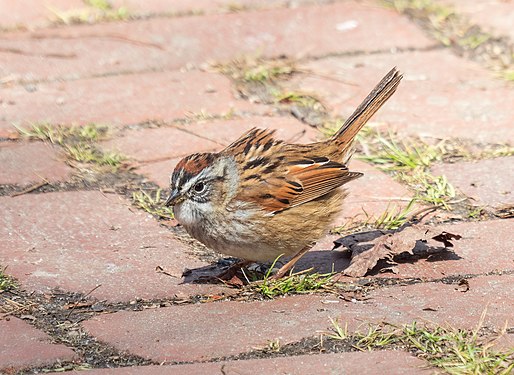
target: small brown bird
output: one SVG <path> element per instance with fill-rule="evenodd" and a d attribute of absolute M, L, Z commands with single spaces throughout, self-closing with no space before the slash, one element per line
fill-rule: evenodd
<path fill-rule="evenodd" d="M 362 176 L 360 172 L 351 172 L 346 165 L 352 154 L 351 146 L 357 133 L 375 113 L 394 93 L 402 77 L 395 67 L 386 75 L 346 121 L 335 135 L 328 140 L 304 145 L 287 143 L 275 139 L 273 130 L 253 128 L 219 153 L 196 153 L 183 158 L 177 165 L 171 176 L 171 193 L 165 204 L 173 207 L 174 216 L 189 234 L 213 250 L 249 261 L 272 261 L 282 254 L 293 258 L 280 268 L 275 277 L 282 277 L 314 244 L 327 230 L 340 209 L 347 192 L 341 187 L 348 182 Z"/>

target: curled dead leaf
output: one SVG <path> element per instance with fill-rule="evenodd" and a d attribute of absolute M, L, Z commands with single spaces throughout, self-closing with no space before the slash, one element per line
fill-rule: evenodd
<path fill-rule="evenodd" d="M 336 244 L 344 246 L 352 252 L 351 262 L 348 268 L 344 269 L 344 274 L 353 277 L 362 277 L 370 270 L 375 267 L 381 259 L 389 266 L 396 265 L 393 258 L 401 254 L 414 255 L 429 255 L 447 251 L 454 246 L 452 241 L 461 239 L 460 234 L 454 234 L 444 231 L 438 231 L 432 227 L 419 224 L 406 227 L 394 232 L 374 231 L 354 234 L 343 238 L 336 241 Z"/>

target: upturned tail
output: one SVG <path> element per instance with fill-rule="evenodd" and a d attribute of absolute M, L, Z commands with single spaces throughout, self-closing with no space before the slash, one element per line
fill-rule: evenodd
<path fill-rule="evenodd" d="M 346 121 L 333 137 L 336 143 L 346 151 L 351 146 L 353 139 L 361 129 L 367 122 L 378 110 L 395 92 L 403 76 L 400 73 L 395 67 L 382 79 Z"/>

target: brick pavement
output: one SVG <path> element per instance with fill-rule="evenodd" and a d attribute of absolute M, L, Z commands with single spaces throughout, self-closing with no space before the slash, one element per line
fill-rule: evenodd
<path fill-rule="evenodd" d="M 347 117 L 368 91 L 394 65 L 405 74 L 400 89 L 371 122 L 382 128 L 396 130 L 400 137 L 414 136 L 463 142 L 481 150 L 513 143 L 514 87 L 485 63 L 476 63 L 443 46 L 412 19 L 377 1 L 192 1 L 149 1 L 113 0 L 111 12 L 125 6 L 129 18 L 120 20 L 81 1 L 23 1 L 23 7 L 15 0 L 0 3 L 0 153 L 0 270 L 16 280 L 18 287 L 0 292 L 0 372 L 15 373 L 92 369 L 92 373 L 226 373 L 313 373 L 435 373 L 440 371 L 403 346 L 363 352 L 341 346 L 326 354 L 316 340 L 331 327 L 330 318 L 348 325 L 350 336 L 368 324 L 421 322 L 473 331 L 485 310 L 481 332 L 487 340 L 506 328 L 497 348 L 512 349 L 514 312 L 514 250 L 512 246 L 512 149 L 477 160 L 446 160 L 431 167 L 432 175 L 445 175 L 462 197 L 469 197 L 468 206 L 456 205 L 452 211 L 440 211 L 431 218 L 440 230 L 463 235 L 451 252 L 398 260 L 393 273 L 376 269 L 366 278 L 341 277 L 350 292 L 292 295 L 269 300 L 227 285 L 190 283 L 196 276 L 216 273 L 225 260 L 191 240 L 174 223 L 138 208 L 131 196 L 142 188 L 152 192 L 167 188 L 169 174 L 179 159 L 191 152 L 218 151 L 252 126 L 274 128 L 281 139 L 304 143 L 321 139 L 322 132 L 296 118 L 287 105 L 249 101 L 232 80 L 211 66 L 244 56 L 287 57 L 297 61 L 298 72 L 275 83 L 278 87 L 311 93 L 321 100 L 329 117 Z M 335 225 L 370 220 L 391 209 L 402 209 L 416 194 L 412 188 L 372 165 L 355 158 L 350 167 L 366 174 L 349 186 L 350 194 Z M 98 151 L 123 153 L 126 162 L 118 169 L 98 168 L 93 164 L 73 162 L 60 146 L 23 138 L 14 126 L 28 128 L 39 123 L 71 125 L 104 124 L 111 128 L 108 138 L 94 142 Z M 494 35 L 509 34 L 513 20 L 514 3 L 476 0 L 474 8 L 463 1 L 448 1 L 473 22 Z M 312 267 L 319 272 L 344 271 L 350 260 L 342 249 L 331 251 L 338 234 L 324 237 L 298 264 L 298 271 Z M 57 14 L 89 13 L 90 24 L 57 24 Z M 484 7 L 495 13 L 495 24 L 476 12 Z M 470 207 L 484 209 L 479 220 Z"/>

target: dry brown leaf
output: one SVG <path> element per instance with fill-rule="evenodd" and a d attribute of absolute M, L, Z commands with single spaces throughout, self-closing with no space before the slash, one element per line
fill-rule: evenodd
<path fill-rule="evenodd" d="M 391 265 L 395 265 L 393 258 L 401 254 L 422 255 L 432 254 L 446 251 L 453 246 L 452 240 L 459 240 L 462 236 L 443 231 L 439 231 L 427 225 L 413 225 L 399 231 L 393 232 L 374 231 L 355 234 L 348 236 L 336 241 L 336 244 L 344 246 L 352 252 L 352 258 L 349 267 L 344 270 L 345 274 L 352 277 L 359 277 L 363 276 L 377 264 L 379 260 L 384 260 Z"/>

